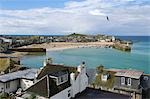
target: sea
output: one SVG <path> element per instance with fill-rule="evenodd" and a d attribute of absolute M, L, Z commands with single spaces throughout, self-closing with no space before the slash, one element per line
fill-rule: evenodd
<path fill-rule="evenodd" d="M 52 58 L 54 63 L 63 64 L 69 66 L 77 66 L 83 62 L 83 60 L 86 64 L 86 67 L 90 69 L 95 69 L 97 66 L 102 65 L 106 68 L 126 69 L 138 70 L 142 71 L 146 74 L 150 74 L 150 36 L 118 36 L 116 37 L 125 40 L 132 40 L 133 42 L 132 48 L 131 52 L 124 52 L 119 50 L 108 48 L 81 48 L 69 49 L 57 51 L 48 51 L 45 53 L 33 53 L 22 57 L 21 60 L 21 64 L 23 64 L 25 66 L 33 68 L 41 68 L 43 65 L 43 61 L 47 58 Z"/>

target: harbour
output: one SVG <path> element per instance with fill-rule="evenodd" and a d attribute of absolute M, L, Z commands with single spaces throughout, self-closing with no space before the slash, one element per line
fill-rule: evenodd
<path fill-rule="evenodd" d="M 47 50 L 46 55 L 32 56 L 31 55 L 22 57 L 22 64 L 33 67 L 38 68 L 41 66 L 42 66 L 42 60 L 47 58 L 48 57 L 52 57 L 55 63 L 57 63 L 69 65 L 73 66 L 78 64 L 79 61 L 82 60 L 86 61 L 88 69 L 89 68 L 94 68 L 99 65 L 101 64 L 107 67 L 108 68 L 122 68 L 131 69 L 144 70 L 145 73 L 150 73 L 149 69 L 149 56 L 150 58 L 149 49 L 148 51 L 149 46 L 146 46 L 150 43 L 148 41 L 140 40 L 142 41 L 138 43 L 134 43 L 132 47 L 132 51 L 130 52 L 121 52 L 123 51 L 107 48 L 78 48 L 61 50 L 53 51 L 48 51 Z M 136 39 L 136 40 L 141 38 L 139 37 L 140 38 L 135 37 Z"/>

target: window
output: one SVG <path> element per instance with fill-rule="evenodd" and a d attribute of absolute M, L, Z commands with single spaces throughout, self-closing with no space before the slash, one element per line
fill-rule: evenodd
<path fill-rule="evenodd" d="M 59 85 L 68 81 L 68 74 L 64 74 L 66 75 L 63 75 L 57 78 L 57 85 Z"/>
<path fill-rule="evenodd" d="M 125 77 L 121 77 L 121 85 L 125 85 Z"/>
<path fill-rule="evenodd" d="M 62 83 L 64 81 L 64 77 L 62 77 L 64 76 L 60 77 Z"/>
<path fill-rule="evenodd" d="M 10 82 L 7 82 L 6 85 L 6 89 L 10 88 Z"/>
<path fill-rule="evenodd" d="M 63 79 L 68 81 L 68 74 L 64 75 L 64 78 Z"/>
<path fill-rule="evenodd" d="M 127 83 L 130 87 L 131 85 L 131 78 L 128 78 L 128 83 Z"/>

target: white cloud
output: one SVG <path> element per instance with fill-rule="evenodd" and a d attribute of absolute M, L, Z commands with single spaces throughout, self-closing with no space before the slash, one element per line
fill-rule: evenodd
<path fill-rule="evenodd" d="M 92 10 L 88 12 L 92 15 L 105 16 L 107 15 L 103 13 L 99 10 L 98 9 L 94 9 L 96 10 Z"/>
<path fill-rule="evenodd" d="M 66 2 L 64 8 L 50 8 L 48 7 L 24 10 L 5 10 L 1 9 L 0 12 L 0 34 L 8 34 L 12 33 L 13 34 L 17 33 L 38 34 L 42 34 L 46 33 L 53 34 L 66 34 L 71 32 L 92 33 L 105 33 L 109 34 L 128 35 L 148 35 L 149 32 L 150 34 L 150 13 L 149 8 L 150 10 L 150 5 L 146 4 L 141 6 L 140 4 L 135 1 L 131 0 L 83 0 L 85 1 L 78 2 L 74 1 Z M 109 23 L 106 19 L 106 16 L 109 16 L 110 20 Z M 132 6 L 129 2 L 133 2 Z"/>

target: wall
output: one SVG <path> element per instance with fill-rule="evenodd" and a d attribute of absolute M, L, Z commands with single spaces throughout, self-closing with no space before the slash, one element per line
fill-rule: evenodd
<path fill-rule="evenodd" d="M 76 94 L 81 92 L 85 90 L 88 85 L 88 77 L 86 73 L 86 68 L 82 68 L 84 69 L 80 69 L 82 70 L 78 75 L 75 80 L 71 80 L 72 88 L 72 92 L 71 93 L 72 97 L 75 97 Z"/>
<path fill-rule="evenodd" d="M 33 85 L 33 81 L 32 80 L 22 79 L 20 80 L 21 88 L 24 90 L 28 88 Z"/>
<path fill-rule="evenodd" d="M 84 91 L 88 85 L 88 78 L 85 72 L 84 74 L 80 75 L 80 92 Z"/>
<path fill-rule="evenodd" d="M 69 87 L 64 90 L 55 95 L 50 98 L 51 99 L 70 99 L 71 98 L 71 94 L 69 98 L 68 95 L 68 91 L 70 90 L 71 93 L 71 87 Z"/>
<path fill-rule="evenodd" d="M 4 90 L 4 83 L 0 82 L 0 92 L 3 92 Z"/>
<path fill-rule="evenodd" d="M 10 93 L 8 92 L 12 92 L 17 91 L 17 90 L 19 86 L 19 80 L 15 80 L 8 82 L 10 83 L 10 87 L 6 89 L 6 82 L 4 86 L 5 86 L 4 89 L 4 91 Z M 4 84 L 4 83 L 3 82 L 3 84 Z"/>
<path fill-rule="evenodd" d="M 71 95 L 73 97 L 75 97 L 76 94 L 80 92 L 80 85 L 79 87 L 80 77 L 78 75 L 77 78 L 75 80 L 71 80 L 71 88 L 72 86 Z"/>
<path fill-rule="evenodd" d="M 115 86 L 118 87 L 122 87 L 134 89 L 138 89 L 138 84 L 139 86 L 140 80 L 138 79 L 133 79 L 132 77 L 131 82 L 131 86 L 125 85 L 121 85 L 121 77 L 115 77 L 116 81 L 115 79 Z"/>

